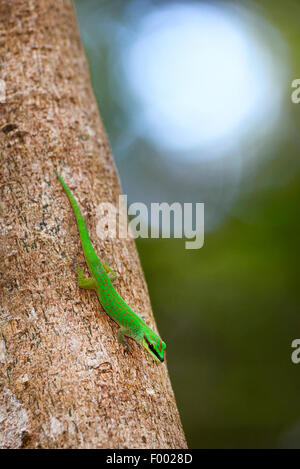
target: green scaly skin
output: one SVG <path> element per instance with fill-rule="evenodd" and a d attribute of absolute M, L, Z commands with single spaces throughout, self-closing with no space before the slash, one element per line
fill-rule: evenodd
<path fill-rule="evenodd" d="M 91 278 L 85 278 L 82 269 L 77 269 L 78 273 L 78 283 L 81 288 L 96 290 L 98 298 L 105 311 L 120 327 L 118 331 L 118 341 L 128 348 L 128 344 L 124 336 L 132 338 L 139 344 L 144 346 L 154 359 L 160 362 L 164 361 L 164 352 L 166 345 L 156 333 L 131 309 L 117 292 L 112 283 L 117 276 L 116 274 L 105 262 L 101 263 L 94 249 L 89 236 L 83 217 L 75 199 L 62 177 L 54 170 L 61 184 L 69 199 L 75 215 L 81 240 L 83 250 L 87 265 L 91 275 Z"/>

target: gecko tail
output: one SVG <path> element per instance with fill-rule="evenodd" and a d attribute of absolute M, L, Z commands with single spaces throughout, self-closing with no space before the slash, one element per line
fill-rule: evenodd
<path fill-rule="evenodd" d="M 79 207 L 72 193 L 62 177 L 55 168 L 54 170 L 69 200 L 73 210 L 75 216 L 82 245 L 83 249 L 86 259 L 91 257 L 95 254 L 88 232 L 85 222 Z"/>

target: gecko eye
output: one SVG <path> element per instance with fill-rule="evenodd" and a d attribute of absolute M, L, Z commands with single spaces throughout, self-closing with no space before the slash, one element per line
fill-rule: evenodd
<path fill-rule="evenodd" d="M 155 350 L 153 345 L 147 338 L 146 336 L 145 339 L 148 345 L 150 351 L 157 357 L 159 361 L 163 362 L 164 360 L 164 358 L 159 356 L 159 355 L 156 350 Z"/>

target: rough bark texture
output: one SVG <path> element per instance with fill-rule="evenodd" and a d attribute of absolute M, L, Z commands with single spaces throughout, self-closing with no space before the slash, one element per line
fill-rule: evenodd
<path fill-rule="evenodd" d="M 116 340 L 117 327 L 104 313 L 94 292 L 82 291 L 78 287 L 74 268 L 70 262 L 74 257 L 83 265 L 84 261 L 73 213 L 53 170 L 56 165 L 75 194 L 84 215 L 96 250 L 105 253 L 119 276 L 115 286 L 134 309 L 144 312 L 146 321 L 155 327 L 146 286 L 134 242 L 127 239 L 101 242 L 96 235 L 97 207 L 100 202 L 109 201 L 117 206 L 120 186 L 108 143 L 91 88 L 86 60 L 81 46 L 73 7 L 71 1 L 47 0 L 0 0 L 1 40 L 1 62 L 0 77 L 6 83 L 6 102 L 1 104 L 0 154 L 1 158 L 1 299 L 0 324 L 0 446 L 4 448 L 138 448 L 185 448 L 186 444 L 166 366 L 155 364 L 145 351 L 131 341 L 131 353 L 126 354 Z"/>

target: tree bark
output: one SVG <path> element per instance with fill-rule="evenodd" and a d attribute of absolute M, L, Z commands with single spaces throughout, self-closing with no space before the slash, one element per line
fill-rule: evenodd
<path fill-rule="evenodd" d="M 131 351 L 126 354 L 116 338 L 117 327 L 103 311 L 94 292 L 80 291 L 71 259 L 76 258 L 80 265 L 85 265 L 73 212 L 53 170 L 55 166 L 60 170 L 79 203 L 97 253 L 104 252 L 119 275 L 115 288 L 135 310 L 144 312 L 146 322 L 155 327 L 146 285 L 133 239 L 99 240 L 96 234 L 97 208 L 100 202 L 110 202 L 117 206 L 120 186 L 110 149 L 91 88 L 88 68 L 80 41 L 75 15 L 71 1 L 45 0 L 0 0 L 1 35 L 0 78 L 5 81 L 6 99 L 1 104 L 1 169 L 1 299 L 0 322 L 0 447 L 6 448 L 185 448 L 186 444 L 166 365 L 157 365 L 143 349 L 131 341 Z"/>

